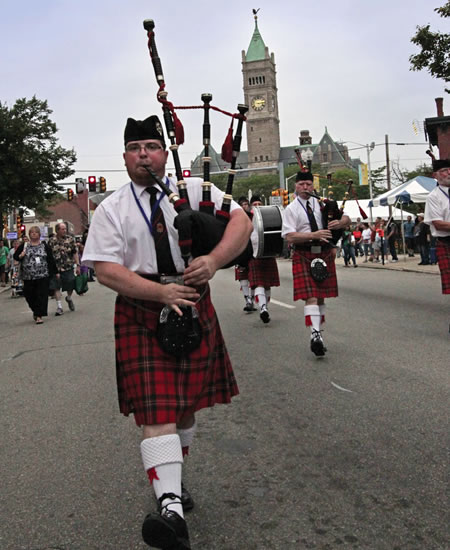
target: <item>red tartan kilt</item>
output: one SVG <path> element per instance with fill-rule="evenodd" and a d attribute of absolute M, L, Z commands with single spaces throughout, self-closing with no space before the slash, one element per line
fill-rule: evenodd
<path fill-rule="evenodd" d="M 217 403 L 229 403 L 232 397 L 239 393 L 229 357 L 214 308 L 211 301 L 208 287 L 206 294 L 197 305 L 202 329 L 202 341 L 199 347 L 186 357 L 178 359 L 164 352 L 160 347 L 155 336 L 157 322 L 163 305 L 156 302 L 137 300 L 130 301 L 118 295 L 116 302 L 115 316 L 116 370 L 120 411 L 127 416 L 133 412 L 137 426 L 179 422 L 183 417 L 203 408 L 212 406 Z"/>
<path fill-rule="evenodd" d="M 262 287 L 267 288 L 280 286 L 279 274 L 276 259 L 274 258 L 259 258 L 261 259 L 252 258 L 249 263 L 248 270 L 249 285 L 253 290 L 257 287 Z"/>
<path fill-rule="evenodd" d="M 436 247 L 436 253 L 441 276 L 442 292 L 444 294 L 450 294 L 450 247 L 438 241 Z"/>
<path fill-rule="evenodd" d="M 299 251 L 295 250 L 293 254 L 292 259 L 293 282 L 294 292 L 294 301 L 301 299 L 305 300 L 312 297 L 321 298 L 337 297 L 338 293 L 336 271 L 333 251 L 327 251 L 317 254 L 312 253 L 308 251 Z M 316 258 L 322 258 L 327 264 L 329 276 L 322 282 L 318 282 L 313 279 L 310 272 L 310 262 Z"/>
<path fill-rule="evenodd" d="M 248 274 L 248 268 L 237 265 L 235 267 L 235 280 L 238 281 L 244 280 L 248 280 L 249 275 Z"/>

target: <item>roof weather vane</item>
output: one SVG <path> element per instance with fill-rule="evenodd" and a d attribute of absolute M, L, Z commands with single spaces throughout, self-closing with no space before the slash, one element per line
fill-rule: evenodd
<path fill-rule="evenodd" d="M 252 9 L 254 16 L 256 17 L 258 12 L 260 11 L 260 8 L 256 9 Z"/>

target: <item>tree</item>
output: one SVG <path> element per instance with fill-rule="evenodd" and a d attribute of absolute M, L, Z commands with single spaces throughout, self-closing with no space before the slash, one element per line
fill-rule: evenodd
<path fill-rule="evenodd" d="M 31 208 L 37 210 L 42 209 L 45 204 L 53 201 L 58 198 L 58 192 L 63 189 L 56 183 L 74 173 L 72 166 L 76 161 L 76 155 L 73 149 L 67 150 L 58 145 L 56 136 L 57 128 L 49 116 L 52 112 L 45 101 L 39 100 L 34 96 L 30 101 L 25 98 L 18 99 L 11 109 L 0 101 L 0 210 L 6 211 L 19 207 Z"/>
<path fill-rule="evenodd" d="M 415 55 L 410 56 L 411 70 L 418 71 L 425 69 L 434 77 L 443 79 L 446 83 L 450 82 L 450 33 L 434 32 L 430 30 L 430 24 L 421 27 L 417 25 L 417 34 L 410 40 L 421 48 L 421 52 Z M 440 16 L 446 18 L 450 17 L 450 0 L 441 7 L 435 8 L 435 12 L 439 13 Z M 450 89 L 445 88 L 446 93 L 450 93 Z"/>

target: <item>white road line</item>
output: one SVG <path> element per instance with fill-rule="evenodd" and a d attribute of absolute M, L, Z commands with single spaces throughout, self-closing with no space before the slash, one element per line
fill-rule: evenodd
<path fill-rule="evenodd" d="M 270 303 L 274 304 L 290 309 L 294 309 L 297 307 L 295 306 L 278 301 L 271 298 L 270 301 Z"/>
<path fill-rule="evenodd" d="M 353 391 L 352 390 L 346 389 L 338 385 L 333 382 L 331 382 L 332 385 L 338 389 L 345 392 L 353 393 Z"/>

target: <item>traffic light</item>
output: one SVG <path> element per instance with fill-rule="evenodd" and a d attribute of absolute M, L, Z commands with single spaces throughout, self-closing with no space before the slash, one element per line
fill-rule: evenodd
<path fill-rule="evenodd" d="M 282 202 L 283 206 L 287 206 L 289 203 L 289 195 L 288 190 L 284 190 L 286 189 L 282 190 L 281 189 L 282 198 Z"/>
<path fill-rule="evenodd" d="M 191 175 L 191 170 L 189 169 L 184 169 L 182 173 L 184 179 L 184 177 L 190 177 Z"/>
<path fill-rule="evenodd" d="M 275 189 L 277 190 L 273 190 L 271 193 L 272 196 L 279 196 L 280 194 L 280 189 Z"/>
<path fill-rule="evenodd" d="M 96 192 L 96 177 L 94 176 L 89 176 L 88 178 L 89 192 Z"/>
<path fill-rule="evenodd" d="M 26 233 L 26 226 L 22 223 L 18 229 L 18 238 L 22 238 Z"/>
<path fill-rule="evenodd" d="M 74 195 L 73 190 L 69 188 L 68 190 L 67 188 L 67 200 L 69 201 L 73 201 Z"/>
<path fill-rule="evenodd" d="M 17 214 L 16 219 L 17 232 L 18 231 L 19 231 L 23 221 L 22 218 L 23 217 L 19 214 Z"/>
<path fill-rule="evenodd" d="M 332 174 L 333 176 L 332 172 L 328 172 L 327 175 L 328 185 L 332 185 L 331 184 Z"/>
<path fill-rule="evenodd" d="M 100 177 L 99 179 L 100 189 L 100 193 L 102 193 L 106 192 L 106 179 L 104 177 Z"/>

